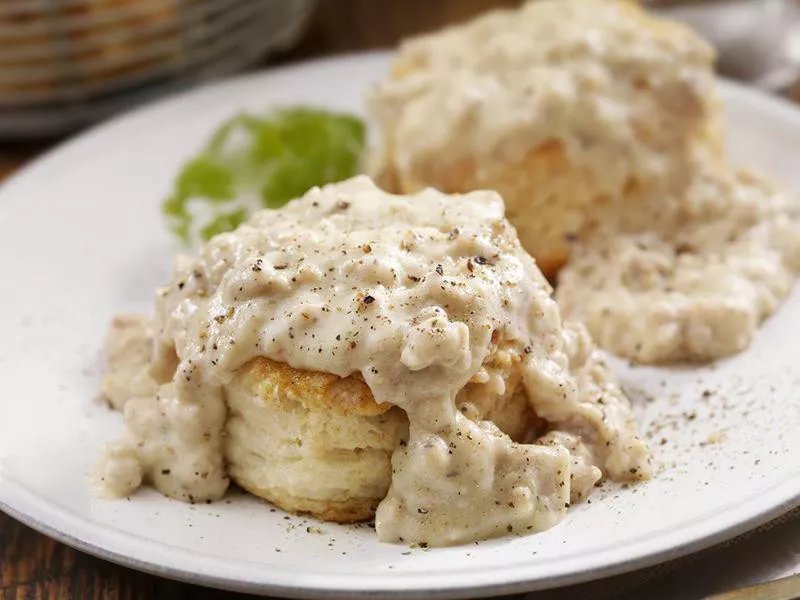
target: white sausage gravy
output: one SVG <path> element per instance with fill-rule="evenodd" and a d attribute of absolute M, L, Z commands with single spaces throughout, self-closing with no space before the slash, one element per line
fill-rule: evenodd
<path fill-rule="evenodd" d="M 301 369 L 324 371 L 343 377 L 359 372 L 377 400 L 402 407 L 410 421 L 409 441 L 394 451 L 392 486 L 376 512 L 376 530 L 381 541 L 446 545 L 507 534 L 540 531 L 562 519 L 570 503 L 586 496 L 601 477 L 627 481 L 649 477 L 648 450 L 636 435 L 630 404 L 582 325 L 563 322 L 549 286 L 507 222 L 501 197 L 491 191 L 449 196 L 430 189 L 409 197 L 386 194 L 364 176 L 313 190 L 281 209 L 260 212 L 233 232 L 215 236 L 194 258 L 178 257 L 172 282 L 157 291 L 154 321 L 122 317 L 111 331 L 112 371 L 103 389 L 116 405 L 125 407 L 126 438 L 109 449 L 97 472 L 103 488 L 112 496 L 128 495 L 145 480 L 170 497 L 188 501 L 218 500 L 228 488 L 222 439 L 226 419 L 225 388 L 238 368 L 259 355 Z M 453 398 L 464 385 L 485 375 L 482 365 L 500 339 L 517 356 L 529 402 L 539 416 L 549 422 L 549 432 L 532 444 L 515 444 L 491 422 L 473 422 L 456 409 Z"/>

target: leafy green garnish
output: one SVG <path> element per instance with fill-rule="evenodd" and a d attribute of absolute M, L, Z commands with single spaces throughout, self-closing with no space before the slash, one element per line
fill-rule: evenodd
<path fill-rule="evenodd" d="M 339 181 L 357 174 L 365 141 L 366 125 L 355 116 L 306 107 L 293 107 L 277 111 L 266 117 L 242 114 L 233 117 L 217 128 L 204 148 L 183 166 L 174 183 L 172 194 L 163 201 L 162 210 L 172 231 L 187 244 L 196 238 L 207 240 L 214 235 L 235 228 L 257 210 L 263 208 L 278 208 L 307 191 L 311 187 Z"/>

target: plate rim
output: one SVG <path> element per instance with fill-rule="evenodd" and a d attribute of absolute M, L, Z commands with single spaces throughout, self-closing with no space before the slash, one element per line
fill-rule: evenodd
<path fill-rule="evenodd" d="M 184 562 L 191 554 L 187 550 L 160 543 L 151 544 L 143 538 L 109 528 L 65 509 L 59 508 L 14 481 L 5 480 L 5 487 L 0 487 L 0 510 L 42 534 L 95 557 L 142 572 L 192 584 L 245 593 L 292 598 L 316 598 L 322 600 L 336 598 L 377 599 L 395 600 L 399 598 L 470 598 L 538 591 L 579 584 L 634 571 L 670 561 L 724 542 L 757 528 L 788 513 L 800 505 L 800 485 L 789 479 L 769 489 L 770 494 L 755 494 L 744 504 L 734 505 L 704 521 L 702 526 L 692 526 L 692 535 L 680 543 L 662 544 L 660 549 L 638 554 L 635 550 L 640 546 L 671 537 L 680 537 L 683 527 L 644 541 L 619 547 L 616 551 L 622 555 L 601 565 L 579 571 L 562 568 L 560 572 L 533 580 L 524 578 L 524 565 L 518 565 L 508 570 L 523 576 L 499 578 L 491 576 L 497 571 L 485 571 L 491 580 L 480 583 L 456 582 L 443 587 L 436 582 L 443 576 L 434 574 L 424 577 L 410 574 L 407 581 L 399 571 L 367 581 L 394 581 L 405 586 L 369 586 L 353 587 L 352 575 L 325 574 L 320 577 L 328 582 L 323 585 L 294 585 L 290 583 L 274 583 L 210 573 L 187 566 L 160 564 L 153 559 L 139 559 L 91 539 L 99 537 L 117 537 L 131 547 L 154 549 L 172 554 L 176 563 Z M 62 517 L 61 529 L 48 523 L 37 514 L 46 511 L 47 506 Z M 746 519 L 736 518 L 742 507 L 760 506 Z M 758 500 L 767 497 L 774 500 L 775 490 L 789 489 L 779 502 Z M 224 567 L 224 559 L 207 556 L 206 560 Z M 65 522 L 69 525 L 84 525 L 83 532 L 63 526 Z M 447 579 L 456 579 L 460 574 L 447 574 Z M 17 507 L 27 505 L 27 513 Z"/>
<path fill-rule="evenodd" d="M 436 582 L 453 576 L 434 573 L 405 578 L 398 572 L 360 580 L 364 582 L 402 580 L 403 586 L 353 587 L 352 575 L 321 574 L 322 584 L 293 585 L 224 575 L 226 558 L 205 557 L 218 565 L 217 574 L 191 567 L 188 551 L 182 549 L 169 565 L 135 556 L 137 552 L 172 547 L 120 532 L 54 504 L 3 475 L 0 467 L 0 510 L 35 530 L 81 551 L 129 568 L 189 583 L 249 593 L 279 595 L 285 597 L 431 598 L 471 597 L 539 590 L 575 584 L 639 569 L 680 557 L 728 540 L 782 515 L 800 505 L 800 481 L 787 480 L 770 488 L 768 494 L 756 495 L 741 506 L 731 506 L 700 525 L 688 525 L 692 534 L 679 541 L 684 527 L 641 542 L 623 546 L 591 568 L 578 570 L 561 567 L 548 576 L 526 579 L 523 565 L 502 569 L 502 580 L 489 569 L 482 574 L 483 582 L 452 582 L 444 588 Z M 311 59 L 220 80 L 156 100 L 94 126 L 58 144 L 0 184 L 0 224 L 18 205 L 14 198 L 14 188 L 69 150 L 99 136 L 107 135 L 117 127 L 164 109 L 174 103 L 185 102 L 197 94 L 306 69 L 368 61 L 387 62 L 392 52 L 379 50 L 344 54 L 318 59 Z M 720 94 L 738 96 L 751 105 L 770 112 L 800 130 L 800 110 L 787 100 L 720 78 Z M 110 548 L 113 536 L 119 536 L 122 547 L 127 544 L 129 554 Z M 644 544 L 652 549 L 648 552 L 631 552 Z M 743 505 L 747 516 L 741 518 Z M 758 500 L 767 496 L 771 501 Z"/>

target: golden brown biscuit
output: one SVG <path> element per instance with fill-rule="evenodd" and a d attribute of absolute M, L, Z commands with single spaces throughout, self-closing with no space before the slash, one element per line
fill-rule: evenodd
<path fill-rule="evenodd" d="M 232 480 L 286 508 L 344 522 L 366 518 L 375 510 L 375 529 L 381 541 L 441 546 L 551 527 L 603 477 L 622 482 L 650 476 L 647 446 L 637 437 L 630 404 L 582 325 L 563 321 L 548 284 L 505 219 L 502 199 L 495 191 L 448 196 L 431 189 L 410 198 L 387 193 L 363 176 L 313 190 L 278 211 L 262 211 L 235 231 L 215 236 L 195 258 L 179 256 L 171 284 L 158 288 L 154 324 L 131 320 L 154 335 L 149 373 L 163 383 L 153 396 L 129 399 L 125 406 L 126 436 L 107 450 L 96 471 L 98 481 L 111 496 L 124 496 L 148 482 L 168 496 L 194 502 L 222 499 Z M 136 364 L 139 352 L 127 353 Z"/>
<path fill-rule="evenodd" d="M 340 522 L 351 522 L 369 518 L 388 489 L 391 476 L 390 458 L 393 450 L 408 434 L 408 422 L 403 410 L 386 404 L 376 404 L 366 384 L 354 375 L 344 379 L 325 373 L 299 370 L 261 357 L 242 367 L 226 391 L 229 414 L 226 429 L 226 454 L 231 478 L 248 491 L 292 512 L 308 512 L 322 519 Z"/>
<path fill-rule="evenodd" d="M 226 429 L 226 455 L 230 477 L 244 489 L 288 511 L 308 513 L 325 520 L 344 523 L 365 520 L 372 517 L 379 502 L 385 497 L 391 481 L 391 456 L 396 447 L 408 438 L 408 419 L 401 409 L 385 403 L 377 404 L 366 384 L 359 375 L 342 378 L 326 373 L 296 369 L 265 358 L 258 358 L 243 366 L 225 390 L 229 414 Z M 531 441 L 542 429 L 543 424 L 530 408 L 518 368 L 519 356 L 501 349 L 493 355 L 477 378 L 462 389 L 456 400 L 458 408 L 472 420 L 491 420 L 517 441 Z"/>
<path fill-rule="evenodd" d="M 370 95 L 370 106 L 384 136 L 374 170 L 378 183 L 390 191 L 408 193 L 430 186 L 449 193 L 491 188 L 504 196 L 508 218 L 517 229 L 523 246 L 534 255 L 542 271 L 551 279 L 569 256 L 571 241 L 584 235 L 607 212 L 629 210 L 644 190 L 681 187 L 698 156 L 721 156 L 723 140 L 721 106 L 714 90 L 712 48 L 683 25 L 648 16 L 638 5 L 624 0 L 541 0 L 516 11 L 497 11 L 460 26 L 411 40 L 401 47 L 388 79 Z"/>

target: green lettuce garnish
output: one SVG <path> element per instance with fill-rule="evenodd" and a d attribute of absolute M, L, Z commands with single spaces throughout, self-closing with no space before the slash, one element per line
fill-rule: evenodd
<path fill-rule="evenodd" d="M 279 110 L 265 117 L 248 114 L 237 115 L 225 122 L 214 132 L 205 148 L 185 164 L 175 180 L 172 193 L 163 202 L 162 209 L 171 230 L 185 243 L 208 239 L 216 234 L 234 229 L 257 210 L 264 208 L 278 208 L 306 192 L 309 188 L 346 179 L 358 173 L 366 135 L 365 123 L 356 116 L 307 107 L 293 107 Z"/>

